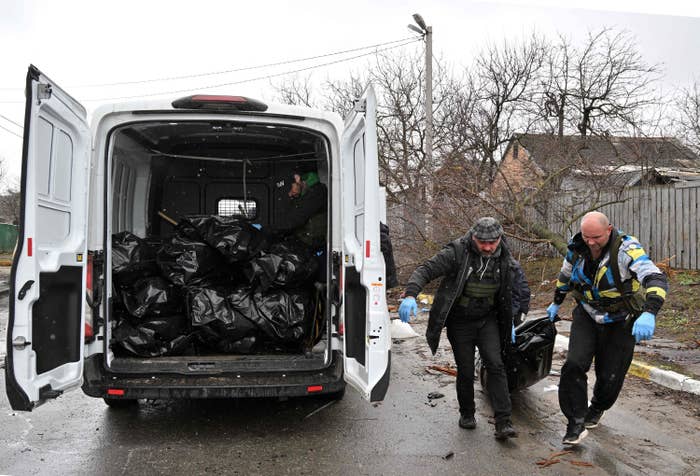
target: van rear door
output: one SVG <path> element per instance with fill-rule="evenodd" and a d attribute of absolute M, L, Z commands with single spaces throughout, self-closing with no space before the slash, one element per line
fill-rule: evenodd
<path fill-rule="evenodd" d="M 383 400 L 388 387 L 390 367 L 390 342 L 389 317 L 387 308 L 384 261 L 380 249 L 380 202 L 381 198 L 379 183 L 376 124 L 376 97 L 371 84 L 356 103 L 354 110 L 346 119 L 341 151 L 342 168 L 344 273 L 344 330 L 345 380 L 360 391 L 365 398 L 374 401 Z"/>
<path fill-rule="evenodd" d="M 9 310 L 6 363 L 6 391 L 12 408 L 16 410 L 30 410 L 47 399 L 56 397 L 67 390 L 79 386 L 82 377 L 83 357 L 87 208 L 90 137 L 85 108 L 59 88 L 35 67 L 30 65 L 27 77 L 21 191 L 21 218 L 10 283 Z"/>

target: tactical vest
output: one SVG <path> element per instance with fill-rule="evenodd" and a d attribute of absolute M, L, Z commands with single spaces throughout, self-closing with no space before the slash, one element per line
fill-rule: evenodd
<path fill-rule="evenodd" d="M 491 259 L 483 273 L 475 271 L 471 272 L 466 282 L 458 302 L 460 308 L 460 314 L 468 318 L 479 318 L 484 317 L 493 312 L 496 300 L 496 296 L 500 287 L 500 270 L 498 259 Z"/>

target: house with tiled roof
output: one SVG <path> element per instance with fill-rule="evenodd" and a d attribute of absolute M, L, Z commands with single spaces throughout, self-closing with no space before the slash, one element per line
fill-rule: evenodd
<path fill-rule="evenodd" d="M 538 188 L 544 184 L 549 190 L 566 191 L 630 187 L 648 185 L 700 183 L 700 157 L 673 137 L 601 137 L 559 136 L 542 134 L 516 134 L 510 140 L 500 162 L 499 169 L 491 190 L 498 195 L 508 189 L 516 193 Z"/>

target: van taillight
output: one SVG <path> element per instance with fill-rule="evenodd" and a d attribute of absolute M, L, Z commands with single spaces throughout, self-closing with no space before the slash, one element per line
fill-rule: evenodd
<path fill-rule="evenodd" d="M 93 280 L 93 266 L 94 258 L 92 254 L 88 254 L 87 266 L 86 275 L 86 289 L 88 293 L 90 300 L 92 300 Z"/>
<path fill-rule="evenodd" d="M 87 304 L 85 312 L 84 340 L 86 344 L 94 340 L 93 319 L 92 307 L 93 303 L 93 264 L 94 258 L 92 254 L 88 254 L 86 274 L 86 294 Z"/>
<path fill-rule="evenodd" d="M 172 107 L 180 109 L 207 109 L 220 110 L 243 111 L 253 111 L 262 112 L 267 110 L 268 106 L 260 101 L 241 96 L 213 95 L 205 95 L 199 94 L 178 99 L 172 102 Z"/>
<path fill-rule="evenodd" d="M 307 389 L 307 393 L 315 393 L 320 392 L 323 390 L 323 386 L 319 385 L 315 385 L 313 386 L 308 386 Z"/>

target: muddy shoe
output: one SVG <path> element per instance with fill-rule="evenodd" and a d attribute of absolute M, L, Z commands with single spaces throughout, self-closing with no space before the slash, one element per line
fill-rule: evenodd
<path fill-rule="evenodd" d="M 595 409 L 593 406 L 590 406 L 587 411 L 585 416 L 584 425 L 586 429 L 590 429 L 595 428 L 598 426 L 600 420 L 603 415 L 604 411 Z"/>
<path fill-rule="evenodd" d="M 506 421 L 496 423 L 496 429 L 494 435 L 496 439 L 500 440 L 504 440 L 508 438 L 514 437 L 518 436 L 510 420 L 504 420 Z"/>
<path fill-rule="evenodd" d="M 459 425 L 461 428 L 468 429 L 474 429 L 476 428 L 476 424 L 475 417 L 472 415 L 461 415 L 459 421 Z"/>
<path fill-rule="evenodd" d="M 567 430 L 565 435 L 562 441 L 562 444 L 572 446 L 577 445 L 587 436 L 588 432 L 585 427 L 583 423 L 569 423 L 567 426 Z"/>

